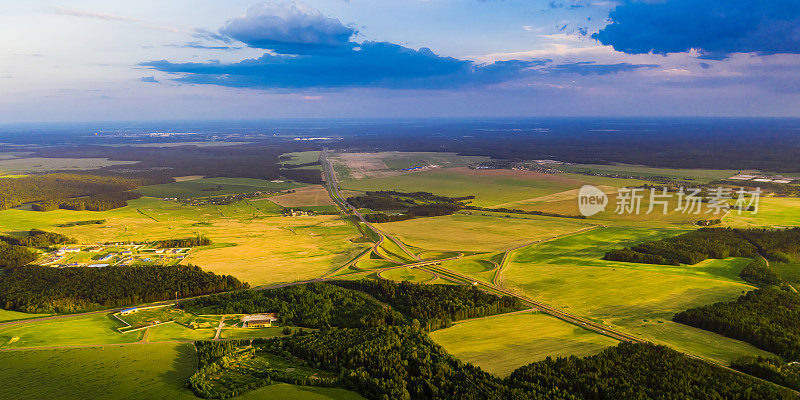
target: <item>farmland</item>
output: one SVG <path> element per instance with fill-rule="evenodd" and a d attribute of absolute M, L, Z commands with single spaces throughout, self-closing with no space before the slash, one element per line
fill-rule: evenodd
<path fill-rule="evenodd" d="M 617 341 L 543 314 L 527 312 L 483 318 L 461 322 L 449 328 L 432 332 L 430 337 L 450 353 L 465 361 L 481 367 L 488 372 L 501 376 L 506 376 L 516 368 L 545 358 L 571 355 L 584 356 L 598 352 L 606 347 L 615 345 Z"/>

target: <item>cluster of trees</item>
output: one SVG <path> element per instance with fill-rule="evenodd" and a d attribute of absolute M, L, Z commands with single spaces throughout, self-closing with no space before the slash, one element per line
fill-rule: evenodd
<path fill-rule="evenodd" d="M 0 178 L 0 210 L 18 206 L 25 203 L 59 201 L 70 198 L 86 196 L 94 196 L 129 191 L 145 183 L 142 179 L 109 176 L 72 174 L 52 174 L 14 178 Z"/>
<path fill-rule="evenodd" d="M 800 360 L 800 325 L 796 322 L 800 320 L 800 294 L 772 287 L 767 287 L 749 292 L 732 302 L 723 302 L 684 311 L 673 316 L 674 321 L 714 332 L 725 336 L 744 341 L 793 361 Z"/>
<path fill-rule="evenodd" d="M 604 260 L 667 265 L 694 264 L 710 258 L 720 259 L 730 257 L 754 257 L 758 255 L 758 248 L 749 241 L 743 234 L 745 230 L 726 228 L 702 228 L 684 234 L 656 241 L 646 242 L 629 248 L 611 251 L 605 254 Z"/>
<path fill-rule="evenodd" d="M 327 386 L 336 385 L 355 391 L 368 399 L 383 400 L 439 399 L 443 400 L 514 399 L 522 400 L 567 399 L 577 400 L 588 399 L 770 399 L 791 398 L 789 391 L 688 357 L 667 347 L 650 344 L 622 343 L 591 357 L 548 359 L 521 367 L 505 379 L 491 375 L 472 365 L 463 363 L 448 354 L 422 331 L 406 326 L 382 326 L 363 328 L 325 329 L 310 333 L 270 339 L 256 339 L 252 344 L 257 350 L 302 359 L 306 366 L 335 374 L 336 380 L 307 381 L 303 384 Z M 229 382 L 230 389 L 223 387 L 214 378 L 214 373 L 225 367 L 233 354 L 246 348 L 250 342 L 197 342 L 200 369 L 190 380 L 189 386 L 202 398 L 227 398 L 244 390 L 271 383 L 273 377 L 262 370 Z"/>
<path fill-rule="evenodd" d="M 282 176 L 295 181 L 313 184 L 320 184 L 324 183 L 322 179 L 322 174 L 320 170 L 312 169 L 281 169 L 279 172 L 281 176 Z"/>
<path fill-rule="evenodd" d="M 365 292 L 380 301 L 389 305 L 410 319 L 418 321 L 421 327 L 429 331 L 448 327 L 455 321 L 492 315 L 521 310 L 526 308 L 519 299 L 509 296 L 498 296 L 481 291 L 471 286 L 455 285 L 439 285 L 417 284 L 405 281 L 398 283 L 386 280 L 340 280 L 329 283 L 345 288 Z"/>
<path fill-rule="evenodd" d="M 740 271 L 739 276 L 746 281 L 759 285 L 766 286 L 773 285 L 780 286 L 785 282 L 767 263 L 765 259 L 761 257 L 752 260 Z"/>
<path fill-rule="evenodd" d="M 60 224 L 59 223 L 58 227 L 70 227 L 86 225 L 91 225 L 95 224 L 98 225 L 106 223 L 106 222 L 105 218 L 100 220 L 90 220 L 76 221 Z"/>
<path fill-rule="evenodd" d="M 310 283 L 269 290 L 256 291 L 252 290 L 228 293 L 190 300 L 182 305 L 188 310 L 198 314 L 276 313 L 281 324 L 312 328 L 337 327 L 357 327 L 401 324 L 406 323 L 402 316 L 390 309 L 382 306 L 367 295 L 325 283 Z"/>
<path fill-rule="evenodd" d="M 49 247 L 54 245 L 70 243 L 75 243 L 75 240 L 61 234 L 33 228 L 26 235 L 21 237 L 11 236 L 0 236 L 0 240 L 9 244 L 18 246 L 39 247 Z"/>
<path fill-rule="evenodd" d="M 4 241 L 0 241 L 0 268 L 10 268 L 22 266 L 34 261 L 37 257 L 37 253 L 25 246 L 22 246 L 10 244 Z M 0 275 L 0 279 L 2 279 L 2 275 Z"/>
<path fill-rule="evenodd" d="M 748 356 L 744 356 L 735 360 L 731 363 L 731 367 L 743 372 L 775 383 L 796 390 L 800 391 L 800 364 L 789 364 L 777 357 Z"/>
<path fill-rule="evenodd" d="M 190 265 L 166 266 L 135 266 L 95 268 L 84 267 L 68 268 L 56 268 L 33 265 L 5 268 L 5 273 L 0 278 L 0 308 L 31 313 L 70 313 L 133 305 L 143 303 L 195 296 L 246 288 L 246 284 L 231 276 L 219 275 L 203 271 L 198 267 Z"/>
<path fill-rule="evenodd" d="M 667 265 L 692 264 L 711 258 L 720 259 L 730 257 L 746 257 L 751 258 L 761 255 L 767 258 L 782 261 L 789 260 L 787 254 L 800 252 L 800 228 L 772 230 L 764 229 L 703 228 L 673 237 L 644 243 L 624 249 L 614 250 L 605 254 L 604 260 Z"/>
<path fill-rule="evenodd" d="M 51 199 L 31 204 L 33 211 L 52 211 L 58 209 L 63 209 L 79 211 L 87 210 L 88 211 L 106 211 L 127 206 L 127 201 L 140 198 L 142 195 L 135 192 L 109 192 L 82 197 L 63 199 Z"/>
<path fill-rule="evenodd" d="M 185 248 L 203 246 L 207 246 L 213 243 L 209 238 L 202 235 L 196 235 L 198 236 L 187 238 L 162 240 L 154 242 L 154 246 L 158 248 Z"/>
<path fill-rule="evenodd" d="M 263 339 L 255 339 L 251 342 L 247 340 L 223 341 L 203 341 L 195 343 L 198 356 L 198 371 L 189 378 L 189 387 L 197 396 L 205 398 L 233 398 L 250 390 L 279 382 L 305 386 L 337 386 L 339 378 L 316 369 L 304 368 L 305 362 L 284 351 L 274 351 L 270 341 Z M 266 353 L 276 355 L 301 367 L 302 373 L 293 368 L 275 367 L 270 363 L 266 365 L 261 363 L 256 371 L 246 365 L 248 361 Z"/>
<path fill-rule="evenodd" d="M 545 360 L 522 367 L 513 372 L 507 380 L 509 384 L 528 390 L 535 390 L 541 387 L 556 387 L 581 399 L 771 399 L 792 398 L 789 391 L 740 375 L 692 358 L 663 346 L 623 342 L 596 355 L 583 358 L 571 357 Z"/>
<path fill-rule="evenodd" d="M 366 208 L 376 211 L 397 211 L 397 214 L 388 214 L 381 212 L 363 215 L 367 221 L 374 223 L 392 222 L 406 220 L 418 217 L 428 217 L 449 215 L 465 207 L 462 201 L 475 198 L 471 196 L 453 198 L 435 195 L 427 192 L 416 192 L 408 193 L 391 191 L 367 192 L 362 196 L 355 196 L 347 199 L 348 203 L 357 208 Z"/>

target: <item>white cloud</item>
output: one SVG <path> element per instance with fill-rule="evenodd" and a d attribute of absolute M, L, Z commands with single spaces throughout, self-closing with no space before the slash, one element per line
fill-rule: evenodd
<path fill-rule="evenodd" d="M 178 28 L 156 25 L 145 22 L 137 18 L 121 16 L 78 10 L 57 7 L 52 11 L 56 14 L 79 17 L 98 19 L 110 21 L 114 21 L 133 22 L 145 28 L 170 32 L 182 32 Z"/>

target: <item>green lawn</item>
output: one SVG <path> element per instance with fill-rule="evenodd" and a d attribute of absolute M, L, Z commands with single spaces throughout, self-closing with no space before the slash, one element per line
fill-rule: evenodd
<path fill-rule="evenodd" d="M 19 347 L 42 347 L 66 345 L 114 344 L 135 342 L 140 340 L 142 336 L 142 331 L 124 334 L 120 333 L 115 329 L 123 324 L 107 314 L 93 314 L 93 315 L 65 318 L 0 327 L 0 348 Z"/>
<path fill-rule="evenodd" d="M 276 384 L 248 392 L 233 399 L 240 400 L 342 400 L 363 400 L 364 398 L 358 394 L 344 389 L 336 388 L 326 388 L 299 386 L 284 384 Z"/>
<path fill-rule="evenodd" d="M 533 362 L 542 360 L 549 356 L 553 357 L 574 355 L 584 356 L 596 353 L 604 348 L 615 345 L 617 341 L 540 313 L 522 313 L 484 318 L 459 323 L 449 328 L 432 332 L 431 338 L 461 360 L 478 366 L 490 373 L 505 377 L 515 369 Z"/>
<path fill-rule="evenodd" d="M 662 266 L 602 261 L 601 257 L 607 250 L 628 246 L 640 242 L 679 234 L 678 230 L 665 229 L 661 230 L 637 228 L 600 228 L 595 230 L 516 251 L 502 277 L 505 285 L 558 308 L 621 328 L 647 339 L 685 348 L 695 354 L 721 361 L 729 361 L 739 355 L 759 353 L 753 346 L 712 334 L 700 334 L 693 329 L 679 324 L 664 325 L 663 321 L 669 321 L 674 313 L 690 308 L 722 301 L 730 301 L 752 288 L 736 276 L 747 261 L 742 259 L 711 260 L 692 266 Z M 698 340 L 690 345 L 684 338 L 691 334 Z"/>
<path fill-rule="evenodd" d="M 743 212 L 741 215 L 737 212 L 731 212 L 724 220 L 726 225 L 736 227 L 747 227 L 800 226 L 800 198 L 774 197 L 761 197 L 759 204 L 759 209 L 757 215 L 750 212 Z"/>
<path fill-rule="evenodd" d="M 434 275 L 416 268 L 400 268 L 381 272 L 379 276 L 385 279 L 396 281 L 407 281 L 415 283 L 420 283 L 432 281 L 435 277 Z"/>
<path fill-rule="evenodd" d="M 292 182 L 288 182 L 274 183 L 266 180 L 246 178 L 208 178 L 194 180 L 147 186 L 135 190 L 145 196 L 161 198 L 173 197 L 182 198 L 204 197 L 222 195 L 245 193 L 272 190 L 283 190 L 297 188 L 305 185 Z"/>
<path fill-rule="evenodd" d="M 173 322 L 149 328 L 148 342 L 176 341 L 195 340 L 209 340 L 214 338 L 216 325 L 215 323 L 213 328 L 192 329 Z M 133 333 L 126 333 L 123 335 L 130 335 Z"/>

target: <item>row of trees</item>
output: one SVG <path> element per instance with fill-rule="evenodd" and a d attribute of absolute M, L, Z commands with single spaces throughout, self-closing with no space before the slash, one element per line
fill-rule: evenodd
<path fill-rule="evenodd" d="M 72 174 L 52 174 L 14 178 L 0 178 L 0 210 L 18 206 L 25 203 L 37 202 L 62 201 L 69 198 L 88 196 L 94 196 L 129 191 L 145 183 L 142 179 L 128 178 L 113 176 L 107 176 Z"/>
<path fill-rule="evenodd" d="M 735 360 L 731 363 L 731 367 L 743 372 L 775 383 L 796 390 L 800 391 L 800 365 L 796 364 L 788 364 L 777 357 L 748 356 L 744 356 Z"/>
<path fill-rule="evenodd" d="M 162 266 L 135 266 L 95 268 L 84 267 L 68 268 L 56 268 L 34 265 L 7 268 L 0 279 L 0 308 L 31 313 L 70 313 L 133 305 L 148 302 L 160 301 L 208 294 L 246 288 L 246 284 L 231 276 L 212 274 L 192 265 Z"/>
<path fill-rule="evenodd" d="M 475 198 L 471 196 L 453 198 L 435 195 L 427 192 L 416 192 L 408 193 L 392 191 L 373 191 L 361 196 L 355 196 L 347 199 L 348 203 L 357 208 L 366 208 L 376 211 L 397 211 L 397 214 L 388 214 L 381 212 L 365 214 L 365 218 L 368 222 L 377 223 L 401 221 L 421 217 L 432 217 L 452 214 L 465 207 L 463 201 Z"/>
<path fill-rule="evenodd" d="M 673 317 L 674 321 L 718 333 L 725 336 L 744 341 L 793 361 L 800 361 L 800 325 L 796 322 L 800 321 L 800 294 L 772 287 L 768 287 L 749 292 L 732 302 L 721 302 L 680 312 Z"/>
<path fill-rule="evenodd" d="M 402 316 L 390 309 L 382 306 L 367 295 L 324 283 L 310 283 L 268 290 L 258 291 L 252 290 L 221 294 L 192 300 L 182 304 L 186 309 L 198 314 L 277 313 L 280 324 L 312 328 L 337 327 L 357 327 L 402 324 L 407 323 Z"/>
<path fill-rule="evenodd" d="M 398 283 L 386 280 L 342 280 L 329 282 L 341 287 L 364 292 L 384 303 L 388 304 L 396 310 L 409 318 L 418 320 L 422 327 L 428 330 L 433 330 L 448 327 L 455 321 L 492 315 L 521 310 L 526 308 L 519 299 L 509 296 L 498 296 L 481 291 L 471 286 L 455 285 L 438 285 L 416 284 L 405 281 Z"/>
<path fill-rule="evenodd" d="M 154 243 L 155 247 L 160 248 L 185 248 L 203 246 L 207 246 L 212 244 L 211 240 L 205 236 L 201 235 L 196 235 L 198 236 L 188 238 L 174 239 L 161 240 Z"/>

